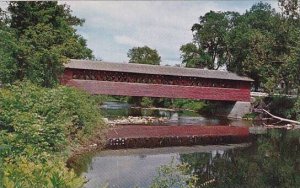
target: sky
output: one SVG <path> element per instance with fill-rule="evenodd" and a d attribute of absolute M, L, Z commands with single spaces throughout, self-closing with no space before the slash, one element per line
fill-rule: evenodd
<path fill-rule="evenodd" d="M 63 1 L 59 2 L 69 4 L 74 15 L 80 18 L 84 18 L 85 22 L 83 26 L 77 28 L 77 32 L 83 36 L 87 41 L 88 47 L 93 50 L 95 57 L 104 61 L 113 62 L 128 62 L 127 51 L 134 47 L 146 45 L 157 50 L 162 60 L 161 64 L 166 65 L 173 65 L 181 63 L 180 54 L 180 46 L 192 41 L 192 33 L 191 28 L 194 23 L 198 22 L 200 16 L 211 10 L 216 11 L 236 11 L 242 13 L 251 7 L 255 3 L 260 2 L 256 0 L 249 1 L 245 0 L 236 1 L 232 0 L 205 1 L 201 1 L 108 1 Z M 263 1 L 270 3 L 272 7 L 277 8 L 277 1 Z M 0 2 L 0 8 L 4 4 Z"/>

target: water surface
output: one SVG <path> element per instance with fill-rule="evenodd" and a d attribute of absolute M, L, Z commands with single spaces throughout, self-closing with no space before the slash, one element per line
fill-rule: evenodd
<path fill-rule="evenodd" d="M 188 173 L 198 177 L 197 187 L 201 187 L 207 181 L 215 180 L 204 187 L 226 187 L 230 188 L 251 187 L 288 187 L 300 188 L 300 130 L 277 130 L 273 129 L 259 135 L 252 135 L 251 142 L 237 145 L 207 146 L 178 147 L 143 149 L 137 149 L 109 150 L 83 156 L 77 160 L 77 164 L 75 170 L 87 177 L 88 181 L 86 187 L 91 188 L 96 187 L 100 187 L 108 183 L 109 187 L 131 188 L 132 187 L 149 187 L 153 181 L 153 178 L 158 176 L 157 169 L 163 165 L 170 165 L 172 161 L 176 164 L 189 164 L 190 168 Z M 248 126 L 253 122 L 237 121 L 214 117 L 206 117 L 190 112 L 182 112 L 162 111 L 150 112 L 146 110 L 143 115 L 156 114 L 157 117 L 171 117 L 174 113 L 178 113 L 178 120 L 171 123 L 178 125 L 195 124 L 200 125 L 230 125 Z M 113 109 L 106 105 L 105 113 L 110 114 L 110 118 L 132 115 L 129 106 L 125 104 L 120 106 L 114 103 Z"/>

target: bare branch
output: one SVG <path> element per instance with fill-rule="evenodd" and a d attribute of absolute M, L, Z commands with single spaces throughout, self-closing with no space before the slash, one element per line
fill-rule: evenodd
<path fill-rule="evenodd" d="M 272 114 L 266 110 L 265 109 L 261 109 L 262 111 L 272 117 L 281 121 L 292 123 L 299 125 L 300 125 L 300 122 L 299 121 L 289 120 L 291 119 L 282 118 L 278 116 L 276 116 Z"/>

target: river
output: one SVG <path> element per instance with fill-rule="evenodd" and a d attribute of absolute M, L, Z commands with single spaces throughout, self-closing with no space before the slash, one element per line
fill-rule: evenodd
<path fill-rule="evenodd" d="M 90 188 L 107 186 L 112 187 L 128 188 L 135 187 L 148 187 L 155 185 L 162 188 L 166 181 L 170 185 L 176 181 L 183 181 L 183 186 L 187 184 L 188 177 L 197 177 L 196 187 L 300 187 L 300 130 L 276 130 L 272 129 L 261 135 L 252 135 L 251 142 L 242 144 L 230 145 L 218 145 L 183 147 L 171 147 L 147 149 L 148 148 L 138 149 L 106 150 L 82 156 L 77 160 L 76 171 L 86 177 L 88 181 L 84 187 Z M 172 121 L 172 124 L 181 125 L 229 125 L 250 126 L 253 122 L 214 117 L 205 117 L 193 112 L 179 112 L 159 110 L 141 110 L 132 109 L 127 104 L 113 103 L 106 103 L 102 110 L 106 117 L 113 119 L 123 116 L 137 115 L 141 116 L 145 115 L 171 117 L 175 114 L 178 116 L 177 121 Z M 179 165 L 186 165 L 183 170 Z M 178 184 L 171 187 L 181 187 Z"/>

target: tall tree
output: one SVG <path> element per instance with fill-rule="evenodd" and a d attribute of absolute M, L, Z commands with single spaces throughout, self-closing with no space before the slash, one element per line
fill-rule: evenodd
<path fill-rule="evenodd" d="M 193 35 L 193 42 L 182 46 L 180 49 L 183 62 L 187 67 L 203 68 L 214 69 L 218 69 L 222 66 L 226 64 L 230 58 L 226 41 L 226 36 L 228 32 L 234 25 L 234 20 L 240 15 L 235 12 L 217 12 L 211 11 L 202 16 L 199 19 L 199 23 L 195 23 L 192 27 Z"/>
<path fill-rule="evenodd" d="M 234 27 L 228 34 L 227 39 L 228 37 L 229 50 L 232 56 L 231 61 L 228 66 L 228 70 L 238 73 L 238 74 L 250 76 L 254 80 L 254 84 L 256 91 L 263 82 L 269 91 L 270 91 L 274 88 L 277 81 L 277 77 L 274 72 L 276 65 L 272 63 L 277 60 L 276 57 L 274 46 L 276 46 L 276 38 L 275 34 L 277 30 L 277 26 L 279 23 L 279 16 L 269 4 L 263 3 L 259 3 L 252 6 L 251 9 L 237 19 Z"/>
<path fill-rule="evenodd" d="M 152 49 L 147 46 L 143 46 L 145 47 L 135 47 L 129 50 L 127 54 L 128 58 L 131 58 L 129 59 L 129 63 L 147 64 L 154 65 L 159 65 L 161 61 L 161 58 L 158 53 L 156 49 Z"/>
<path fill-rule="evenodd" d="M 87 59 L 93 58 L 92 51 L 86 47 L 86 42 L 80 35 L 76 34 L 76 30 L 73 26 L 79 26 L 83 24 L 84 20 L 72 16 L 70 8 L 66 5 L 60 5 L 56 2 L 42 1 L 44 2 L 10 2 L 8 8 L 8 12 L 10 16 L 9 25 L 14 32 L 18 45 L 18 49 L 15 58 L 15 63 L 16 71 L 13 80 L 20 80 L 27 79 L 40 85 L 48 87 L 52 86 L 58 82 L 59 76 L 62 72 L 64 64 L 68 58 Z"/>
<path fill-rule="evenodd" d="M 300 65 L 297 57 L 300 38 L 299 31 L 300 27 L 299 10 L 299 4 L 297 0 L 279 0 L 279 4 L 283 10 L 282 14 L 278 13 L 269 4 L 260 2 L 254 5 L 242 15 L 232 12 L 215 12 L 211 11 L 201 17 L 199 23 L 194 24 L 192 28 L 193 32 L 193 42 L 182 46 L 181 49 L 181 56 L 184 64 L 188 67 L 215 69 L 226 64 L 227 70 L 248 76 L 254 79 L 254 85 L 256 90 L 260 87 L 264 88 L 266 92 L 275 92 L 280 81 L 284 81 L 287 93 L 293 88 L 297 87 L 297 82 L 299 85 Z"/>
<path fill-rule="evenodd" d="M 300 51 L 300 4 L 299 0 L 279 0 L 279 6 L 282 11 L 282 21 L 281 25 L 284 27 L 280 30 L 283 30 L 285 34 L 286 48 L 286 52 L 281 59 L 283 63 L 280 69 L 281 74 L 282 72 L 282 78 L 286 85 L 286 93 L 288 93 L 290 89 L 296 89 L 299 96 L 300 92 L 300 57 L 299 59 Z"/>

